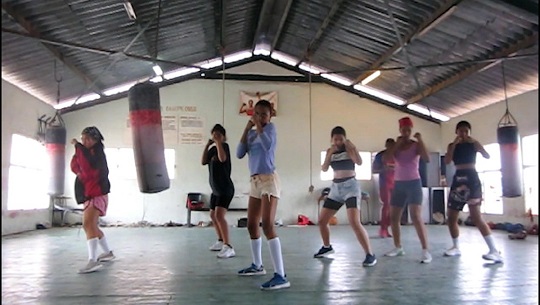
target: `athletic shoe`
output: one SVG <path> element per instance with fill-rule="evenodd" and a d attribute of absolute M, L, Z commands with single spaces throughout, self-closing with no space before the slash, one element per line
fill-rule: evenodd
<path fill-rule="evenodd" d="M 102 266 L 99 262 L 90 260 L 86 266 L 77 272 L 82 274 L 85 273 L 89 273 L 94 272 L 100 269 Z"/>
<path fill-rule="evenodd" d="M 482 256 L 483 259 L 492 261 L 496 263 L 503 263 L 503 260 L 501 254 L 500 256 L 500 252 L 490 252 Z"/>
<path fill-rule="evenodd" d="M 287 277 L 283 277 L 277 273 L 274 273 L 274 275 L 272 279 L 265 283 L 260 286 L 261 290 L 274 290 L 288 288 L 290 287 L 290 282 L 285 278 Z"/>
<path fill-rule="evenodd" d="M 253 264 L 251 264 L 251 266 L 242 270 L 238 271 L 238 275 L 243 276 L 266 275 L 266 272 L 263 266 L 258 267 Z"/>
<path fill-rule="evenodd" d="M 400 248 L 395 248 L 391 251 L 385 254 L 385 256 L 392 257 L 398 256 L 402 256 L 406 254 L 405 253 L 402 247 Z"/>
<path fill-rule="evenodd" d="M 115 257 L 112 251 L 110 251 L 106 253 L 102 253 L 102 254 L 98 256 L 97 261 L 100 262 L 107 262 L 111 261 L 115 259 Z"/>
<path fill-rule="evenodd" d="M 393 236 L 387 231 L 389 230 L 385 230 L 381 229 L 379 231 L 379 237 L 382 238 L 388 238 Z"/>
<path fill-rule="evenodd" d="M 376 265 L 377 264 L 377 260 L 375 256 L 376 255 L 368 254 L 367 253 L 365 260 L 363 262 L 363 266 L 366 267 L 371 267 Z"/>
<path fill-rule="evenodd" d="M 426 250 L 423 250 L 423 254 L 422 254 L 420 262 L 426 264 L 431 262 L 432 261 L 432 257 L 430 253 Z"/>
<path fill-rule="evenodd" d="M 223 246 L 224 245 L 222 241 L 216 241 L 213 245 L 209 247 L 209 250 L 212 251 L 220 251 L 222 250 Z"/>
<path fill-rule="evenodd" d="M 331 245 L 328 247 L 322 246 L 318 252 L 314 255 L 314 258 L 322 258 L 327 256 L 335 252 Z"/>
<path fill-rule="evenodd" d="M 217 255 L 218 258 L 228 258 L 233 257 L 235 256 L 235 252 L 233 248 L 226 244 L 225 244 L 221 250 Z"/>
<path fill-rule="evenodd" d="M 444 252 L 444 256 L 448 256 L 451 257 L 456 256 L 460 256 L 461 254 L 460 249 L 456 247 L 452 247 Z"/>

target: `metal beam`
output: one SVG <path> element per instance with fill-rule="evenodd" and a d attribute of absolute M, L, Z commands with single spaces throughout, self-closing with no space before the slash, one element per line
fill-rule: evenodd
<path fill-rule="evenodd" d="M 263 28 L 268 21 L 268 17 L 271 13 L 271 8 L 274 0 L 264 0 L 259 14 L 257 26 L 255 34 L 253 38 L 252 46 L 251 51 L 253 52 L 258 42 L 265 38 L 263 35 L 264 35 Z"/>
<path fill-rule="evenodd" d="M 121 57 L 123 56 L 144 61 L 168 64 L 179 67 L 192 67 L 201 68 L 191 64 L 186 64 L 179 62 L 175 61 L 171 61 L 160 59 L 155 59 L 149 56 L 145 56 L 101 48 L 93 47 L 75 43 L 52 39 L 45 38 L 31 34 L 25 33 L 10 29 L 2 27 L 1 30 L 2 33 L 7 33 L 15 35 L 32 39 L 38 40 L 44 44 L 51 45 L 56 45 L 79 50 L 96 54 L 107 56 L 116 56 Z"/>
<path fill-rule="evenodd" d="M 463 0 L 447 0 L 427 19 L 423 22 L 413 31 L 404 36 L 402 40 L 406 46 L 414 37 L 420 33 L 434 22 L 446 12 L 454 6 Z M 379 68 L 401 48 L 399 41 L 395 41 L 397 42 L 379 56 L 379 58 L 372 63 L 369 68 L 355 79 L 354 84 L 358 83 L 371 74 Z"/>
<path fill-rule="evenodd" d="M 91 89 L 97 94 L 102 95 L 102 85 L 94 84 L 93 83 L 90 77 L 62 54 L 62 52 L 56 48 L 48 44 L 42 42 L 43 46 L 56 58 L 61 61 L 61 62 L 87 85 L 92 84 Z M 2 3 L 2 10 L 14 19 L 18 25 L 19 25 L 32 36 L 38 38 L 42 38 L 42 34 L 36 29 L 31 22 L 30 22 L 23 16 L 14 10 L 10 5 L 6 3 Z"/>
<path fill-rule="evenodd" d="M 214 0 L 214 23 L 215 27 L 214 40 L 214 46 L 216 50 L 216 55 L 220 56 L 224 55 L 225 43 L 225 21 L 226 15 L 225 4 L 225 0 Z"/>
<path fill-rule="evenodd" d="M 427 88 L 413 96 L 412 98 L 408 99 L 407 104 L 417 103 L 424 98 L 434 94 L 437 92 L 442 90 L 481 70 L 491 64 L 488 62 L 473 65 L 446 79 L 438 83 Z M 531 35 L 525 37 L 513 44 L 494 52 L 487 57 L 503 57 L 508 56 L 523 49 L 530 47 L 538 42 L 538 32 L 536 32 Z"/>
<path fill-rule="evenodd" d="M 307 47 L 301 60 L 298 65 L 302 62 L 310 58 L 314 54 L 317 49 L 319 45 L 319 40 L 328 26 L 330 22 L 333 18 L 337 12 L 340 6 L 343 2 L 343 0 L 334 0 L 330 10 L 317 31 L 315 35 L 310 42 Z"/>
<path fill-rule="evenodd" d="M 283 30 L 284 25 L 289 13 L 293 0 L 288 0 L 285 7 L 283 14 L 281 16 L 278 27 L 273 39 L 272 43 L 270 47 L 270 52 L 273 52 L 278 42 L 280 37 Z"/>

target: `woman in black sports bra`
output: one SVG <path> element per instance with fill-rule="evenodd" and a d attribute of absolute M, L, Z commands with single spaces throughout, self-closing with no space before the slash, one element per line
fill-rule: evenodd
<path fill-rule="evenodd" d="M 489 248 L 489 253 L 482 256 L 486 260 L 502 263 L 502 257 L 495 247 L 493 238 L 491 234 L 491 230 L 482 217 L 480 210 L 482 198 L 482 186 L 475 167 L 477 151 L 485 158 L 489 160 L 490 156 L 481 144 L 476 140 L 470 136 L 471 126 L 469 122 L 465 121 L 460 121 L 456 126 L 456 137 L 454 141 L 448 145 L 447 152 L 444 159 L 446 164 L 453 162 L 456 168 L 451 187 L 447 205 L 448 225 L 453 242 L 453 246 L 444 253 L 445 256 L 457 256 L 461 255 L 458 243 L 459 232 L 458 221 L 459 212 L 463 210 L 464 205 L 468 203 L 470 216 L 473 222 L 483 236 Z"/>

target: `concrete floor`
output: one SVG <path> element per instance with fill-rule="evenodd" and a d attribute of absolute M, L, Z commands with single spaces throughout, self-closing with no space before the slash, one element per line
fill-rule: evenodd
<path fill-rule="evenodd" d="M 317 226 L 278 228 L 285 257 L 284 262 L 292 288 L 278 291 L 260 291 L 258 287 L 273 271 L 269 257 L 267 244 L 263 242 L 263 260 L 269 274 L 263 277 L 238 277 L 235 272 L 251 263 L 247 231 L 243 228 L 231 228 L 231 236 L 238 257 L 224 260 L 217 259 L 207 248 L 214 242 L 214 228 L 159 227 L 155 228 L 104 228 L 109 241 L 118 259 L 109 263 L 99 272 L 83 275 L 75 273 L 87 260 L 84 233 L 76 228 L 59 228 L 29 232 L 2 238 L 2 304 L 239 304 L 290 304 L 294 305 L 345 304 L 538 304 L 538 238 L 533 236 L 517 241 L 509 240 L 503 232 L 495 232 L 494 236 L 505 260 L 503 265 L 487 264 L 480 256 L 488 250 L 476 228 L 461 227 L 461 241 L 462 257 L 449 259 L 441 255 L 451 241 L 445 226 L 428 226 L 433 263 L 425 265 L 418 263 L 420 248 L 413 226 L 405 226 L 403 241 L 407 253 L 404 257 L 386 258 L 381 255 L 392 248 L 392 240 L 373 237 L 371 241 L 379 260 L 378 265 L 372 268 L 361 267 L 364 256 L 349 226 L 331 227 L 332 243 L 336 251 L 331 259 L 312 259 L 321 244 Z M 370 236 L 376 236 L 378 226 L 367 226 Z"/>

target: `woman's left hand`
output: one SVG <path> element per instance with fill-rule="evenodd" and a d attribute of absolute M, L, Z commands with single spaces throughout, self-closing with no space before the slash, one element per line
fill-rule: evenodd
<path fill-rule="evenodd" d="M 74 138 L 71 140 L 71 143 L 72 145 L 76 145 L 78 142 L 78 140 Z"/>

